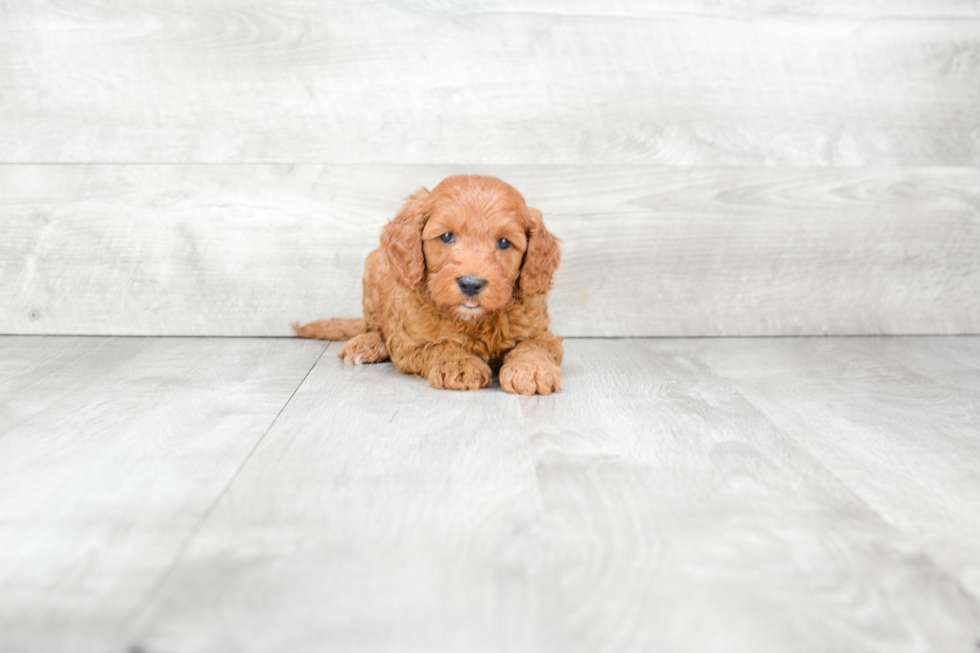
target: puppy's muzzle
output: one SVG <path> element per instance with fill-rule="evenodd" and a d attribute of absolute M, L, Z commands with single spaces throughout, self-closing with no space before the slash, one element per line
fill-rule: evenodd
<path fill-rule="evenodd" d="M 474 275 L 467 275 L 458 279 L 457 282 L 460 289 L 465 295 L 472 297 L 476 295 L 486 286 L 486 281 Z"/>

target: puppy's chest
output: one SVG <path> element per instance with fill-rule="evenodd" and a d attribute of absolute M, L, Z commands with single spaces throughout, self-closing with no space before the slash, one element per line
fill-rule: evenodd
<path fill-rule="evenodd" d="M 520 341 L 527 338 L 526 334 L 515 332 L 511 324 L 500 316 L 480 323 L 472 324 L 462 323 L 462 328 L 450 328 L 442 332 L 439 336 L 462 347 L 468 351 L 479 356 L 491 364 L 499 364 L 507 353 L 518 345 Z M 454 326 L 461 326 L 458 322 Z"/>
<path fill-rule="evenodd" d="M 428 341 L 433 344 L 450 343 L 457 345 L 493 364 L 501 362 L 503 357 L 522 341 L 535 336 L 540 329 L 534 328 L 522 306 L 518 305 L 502 313 L 490 316 L 483 320 L 471 322 L 455 319 L 437 310 L 427 313 L 416 325 L 421 328 L 415 335 L 416 339 Z"/>

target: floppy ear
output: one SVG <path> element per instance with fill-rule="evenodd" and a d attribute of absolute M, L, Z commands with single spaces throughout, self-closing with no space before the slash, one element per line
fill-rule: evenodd
<path fill-rule="evenodd" d="M 560 262 L 559 240 L 548 231 L 544 226 L 541 212 L 528 206 L 528 211 L 531 221 L 527 231 L 528 243 L 519 280 L 519 288 L 521 295 L 526 296 L 540 295 L 548 292 L 551 286 L 553 276 Z"/>
<path fill-rule="evenodd" d="M 425 267 L 422 245 L 422 231 L 427 218 L 427 208 L 425 200 L 429 193 L 427 189 L 421 188 L 408 198 L 394 218 L 382 229 L 380 241 L 391 270 L 400 284 L 408 288 L 413 288 L 421 284 L 424 277 Z"/>

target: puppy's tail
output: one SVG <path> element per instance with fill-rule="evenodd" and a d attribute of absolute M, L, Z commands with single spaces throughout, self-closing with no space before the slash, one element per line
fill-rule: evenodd
<path fill-rule="evenodd" d="M 358 335 L 366 333 L 366 324 L 363 318 L 354 319 L 340 318 L 318 320 L 300 326 L 298 322 L 291 324 L 298 337 L 313 339 L 328 340 L 346 340 Z"/>

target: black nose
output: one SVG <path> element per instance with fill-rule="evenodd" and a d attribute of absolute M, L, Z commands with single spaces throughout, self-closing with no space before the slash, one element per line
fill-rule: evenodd
<path fill-rule="evenodd" d="M 475 296 L 485 287 L 486 282 L 482 279 L 473 275 L 467 275 L 458 279 L 458 284 L 462 292 L 468 296 Z"/>

